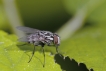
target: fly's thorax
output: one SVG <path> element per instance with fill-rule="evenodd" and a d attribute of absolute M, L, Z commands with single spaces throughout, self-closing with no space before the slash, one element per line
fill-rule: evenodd
<path fill-rule="evenodd" d="M 53 37 L 54 39 L 54 44 L 59 46 L 60 44 L 60 37 L 56 34 L 55 33 Z"/>
<path fill-rule="evenodd" d="M 42 33 L 49 36 L 53 35 L 53 33 L 49 31 L 42 31 Z"/>
<path fill-rule="evenodd" d="M 43 33 L 45 37 L 46 38 L 52 40 L 53 36 L 53 33 L 52 33 L 48 31 L 43 31 Z"/>

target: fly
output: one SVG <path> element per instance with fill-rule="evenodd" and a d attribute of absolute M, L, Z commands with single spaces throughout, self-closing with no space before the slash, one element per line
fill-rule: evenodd
<path fill-rule="evenodd" d="M 58 47 L 60 44 L 60 37 L 55 33 L 53 33 L 49 31 L 42 31 L 40 30 L 27 27 L 20 26 L 16 28 L 26 33 L 27 35 L 19 39 L 19 41 L 24 42 L 28 42 L 29 44 L 33 44 L 34 45 L 34 49 L 32 53 L 32 55 L 28 62 L 29 63 L 31 61 L 33 56 L 34 56 L 35 51 L 35 47 L 37 46 L 41 46 L 43 51 L 44 59 L 44 63 L 43 68 L 45 65 L 45 54 L 44 47 L 45 45 L 50 46 L 55 46 L 56 47 L 56 51 L 58 54 Z"/>

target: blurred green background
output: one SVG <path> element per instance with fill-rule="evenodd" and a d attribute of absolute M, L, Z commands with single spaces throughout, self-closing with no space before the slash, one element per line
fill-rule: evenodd
<path fill-rule="evenodd" d="M 9 1 L 4 0 L 0 0 L 0 28 L 4 30 L 5 30 L 10 33 L 14 33 L 18 34 L 15 28 L 17 26 L 25 25 L 26 26 L 42 30 L 48 30 L 54 32 L 58 31 L 59 34 L 63 37 L 68 37 L 70 36 L 65 36 L 63 30 L 67 31 L 68 34 L 65 35 L 71 35 L 78 30 L 85 24 L 86 25 L 90 24 L 94 24 L 98 22 L 105 22 L 106 20 L 106 9 L 105 0 L 89 0 L 91 1 L 85 0 L 73 0 L 75 1 L 69 0 L 60 0 L 62 1 L 56 0 L 50 0 L 52 1 L 46 0 L 42 1 L 34 0 L 29 0 L 31 1 L 25 0 L 7 0 Z M 69 20 L 74 20 L 74 18 L 76 22 L 74 23 L 71 21 Z M 74 24 L 69 27 L 68 28 L 69 24 Z M 69 32 L 68 33 L 68 30 L 73 30 Z M 80 19 L 81 21 L 78 20 Z M 77 18 L 79 19 L 76 19 Z M 67 27 L 67 30 L 66 29 Z"/>
<path fill-rule="evenodd" d="M 51 0 L 52 1 L 46 0 L 42 1 L 36 0 L 29 0 L 31 1 L 25 0 L 18 0 L 12 1 L 11 0 L 9 1 L 8 2 L 6 1 L 7 2 L 3 1 L 1 3 L 1 20 L 2 22 L 0 23 L 2 27 L 3 25 L 5 26 L 4 24 L 10 23 L 7 18 L 8 17 L 3 17 L 5 16 L 9 16 L 6 14 L 10 14 L 13 15 L 10 13 L 8 13 L 3 10 L 6 10 L 7 12 L 7 9 L 4 9 L 4 7 L 7 8 L 11 8 L 9 9 L 8 9 L 8 11 L 12 11 L 12 10 L 15 12 L 11 12 L 16 14 L 17 13 L 20 18 L 18 19 L 21 19 L 22 24 L 24 24 L 26 26 L 39 29 L 44 30 L 49 30 L 53 32 L 57 31 L 63 24 L 69 20 L 70 16 L 65 9 L 64 4 L 63 6 L 63 1 Z M 7 5 L 7 6 L 4 4 L 5 2 Z M 8 28 L 3 27 L 6 29 Z M 15 15 L 14 17 L 16 17 Z M 15 22 L 14 24 L 16 24 Z M 11 1 L 11 4 L 10 2 Z M 15 7 L 12 7 L 13 6 Z M 14 9 L 15 8 L 17 9 Z M 19 12 L 16 12 L 17 11 Z"/>
<path fill-rule="evenodd" d="M 58 33 L 61 38 L 61 44 L 60 49 L 64 54 L 65 55 L 69 55 L 71 59 L 71 57 L 76 59 L 76 61 L 81 62 L 87 64 L 87 66 L 90 70 L 90 68 L 94 68 L 94 70 L 100 70 L 105 71 L 105 68 L 100 69 L 98 65 L 97 67 L 95 63 L 95 58 L 99 60 L 101 60 L 98 55 L 96 55 L 99 51 L 96 51 L 96 49 L 99 50 L 101 46 L 101 50 L 102 50 L 102 46 L 101 44 L 104 43 L 103 50 L 106 48 L 105 42 L 106 42 L 105 38 L 106 32 L 105 33 L 106 19 L 106 0 L 0 0 L 0 29 L 5 31 L 9 33 L 15 34 L 21 36 L 22 36 L 23 33 L 19 31 L 17 31 L 16 27 L 24 25 L 25 26 L 34 28 L 42 30 L 47 30 L 49 31 Z M 95 53 L 93 53 L 91 53 L 91 57 L 94 54 L 95 54 L 95 55 L 94 58 L 92 57 L 91 61 L 87 61 L 85 56 L 86 55 L 90 55 L 88 54 L 93 50 L 92 48 L 94 47 Z M 93 46 L 99 44 L 95 42 L 97 42 L 98 41 L 100 45 L 99 46 Z M 102 53 L 105 55 L 105 51 Z M 79 54 L 76 52 L 80 51 Z M 105 56 L 103 56 L 103 60 L 105 57 Z M 81 56 L 83 57 L 79 57 L 79 55 Z M 100 61 L 101 63 L 104 61 Z M 79 50 L 76 49 L 79 48 Z M 85 46 L 83 45 L 86 44 Z M 84 55 L 82 54 L 86 54 Z M 70 52 L 71 51 L 73 52 Z M 85 52 L 86 51 L 88 52 Z M 80 53 L 81 52 L 83 53 Z"/>

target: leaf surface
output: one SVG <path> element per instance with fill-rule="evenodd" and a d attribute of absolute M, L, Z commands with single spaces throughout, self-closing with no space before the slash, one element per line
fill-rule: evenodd
<path fill-rule="evenodd" d="M 105 71 L 106 69 L 106 24 L 100 23 L 99 24 L 91 25 L 85 27 L 80 30 L 74 35 L 69 39 L 68 39 L 65 41 L 63 41 L 60 48 L 63 53 L 64 51 L 64 55 L 68 56 L 67 55 L 71 58 L 75 59 L 77 62 L 86 64 L 86 65 L 88 69 L 93 68 L 94 70 L 95 71 Z"/>
<path fill-rule="evenodd" d="M 32 54 L 32 50 L 28 52 L 25 50 L 28 50 L 27 46 L 22 46 L 24 47 L 23 49 L 16 46 L 17 42 L 17 37 L 14 35 L 10 35 L 2 31 L 0 31 L 0 70 L 3 71 L 61 71 L 60 66 L 54 62 L 54 57 L 52 54 L 51 56 L 49 52 L 44 53 L 46 54 L 45 58 L 46 57 L 45 67 L 43 67 L 43 63 L 44 59 L 43 54 L 37 51 L 36 51 L 34 56 L 31 62 L 29 63 L 28 64 L 29 58 L 29 56 L 33 55 Z M 28 46 L 30 47 L 29 49 L 32 47 Z"/>

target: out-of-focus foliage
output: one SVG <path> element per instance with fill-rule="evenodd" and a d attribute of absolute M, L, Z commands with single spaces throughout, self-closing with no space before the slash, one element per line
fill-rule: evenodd
<path fill-rule="evenodd" d="M 39 29 L 46 30 L 56 31 L 60 26 L 61 28 L 61 25 L 65 23 L 70 17 L 66 12 L 64 8 L 63 4 L 61 0 L 49 0 L 51 1 L 47 0 L 42 1 L 44 0 L 40 1 L 41 0 L 29 0 L 31 1 L 27 0 L 16 0 L 17 5 L 21 14 L 23 18 L 23 20 L 26 26 L 27 26 Z"/>
<path fill-rule="evenodd" d="M 95 22 L 105 21 L 106 23 L 106 0 L 63 0 L 64 5 L 68 13 L 72 14 L 71 15 L 76 13 L 77 11 L 85 7 L 86 10 L 87 8 L 87 12 L 88 16 L 87 20 L 92 22 L 96 21 Z"/>
<path fill-rule="evenodd" d="M 0 1 L 0 29 L 3 28 L 1 29 L 6 29 L 7 28 L 6 25 L 8 25 L 7 19 L 5 13 L 4 9 Z"/>
<path fill-rule="evenodd" d="M 80 30 L 69 39 L 68 39 L 65 41 L 63 41 L 60 48 L 63 53 L 64 51 L 64 55 L 68 55 L 69 57 L 74 59 L 80 63 L 80 62 L 86 64 L 86 65 L 88 69 L 93 68 L 94 70 L 95 71 L 105 71 L 106 69 L 106 58 L 105 60 L 106 54 L 106 26 L 105 28 L 106 24 L 102 22 L 100 23 L 93 25 L 95 24 L 89 24 Z"/>
<path fill-rule="evenodd" d="M 54 58 L 53 57 L 55 56 L 51 56 L 50 53 L 46 53 L 46 61 L 44 69 L 42 63 L 43 65 L 43 62 L 44 58 L 42 53 L 36 52 L 35 53 L 35 54 L 31 62 L 29 63 L 28 64 L 29 56 L 33 55 L 32 54 L 31 52 L 27 52 L 27 50 L 25 54 L 24 49 L 26 50 L 26 48 L 25 48 L 22 50 L 20 49 L 16 46 L 17 42 L 16 43 L 17 37 L 14 35 L 9 35 L 6 33 L 2 31 L 0 31 L 0 69 L 4 71 L 25 71 L 23 70 L 28 71 L 61 71 L 60 67 L 54 62 Z"/>

